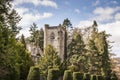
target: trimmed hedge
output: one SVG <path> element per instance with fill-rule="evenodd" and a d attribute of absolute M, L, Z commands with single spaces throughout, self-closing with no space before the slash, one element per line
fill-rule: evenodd
<path fill-rule="evenodd" d="M 89 73 L 85 73 L 84 76 L 84 80 L 90 80 L 91 77 Z"/>
<path fill-rule="evenodd" d="M 47 80 L 57 80 L 59 76 L 59 70 L 57 69 L 49 69 L 48 72 Z"/>
<path fill-rule="evenodd" d="M 104 76 L 104 79 L 107 80 L 111 80 L 111 78 L 106 76 Z"/>
<path fill-rule="evenodd" d="M 99 75 L 97 75 L 97 80 L 104 80 L 103 76 Z"/>
<path fill-rule="evenodd" d="M 63 80 L 72 80 L 73 76 L 72 78 L 72 72 L 69 70 L 65 70 L 63 78 Z"/>
<path fill-rule="evenodd" d="M 74 72 L 73 75 L 73 80 L 83 80 L 83 74 L 79 72 Z"/>
<path fill-rule="evenodd" d="M 39 67 L 33 67 L 35 66 L 31 67 L 28 75 L 27 80 L 40 80 L 40 72 Z"/>
<path fill-rule="evenodd" d="M 91 80 L 97 80 L 96 75 L 91 75 Z"/>

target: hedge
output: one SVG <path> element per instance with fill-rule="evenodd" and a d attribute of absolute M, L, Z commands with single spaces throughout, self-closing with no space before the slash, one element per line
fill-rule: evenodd
<path fill-rule="evenodd" d="M 97 80 L 96 75 L 91 75 L 91 80 Z"/>
<path fill-rule="evenodd" d="M 40 72 L 39 67 L 36 67 L 34 66 L 30 68 L 29 73 L 27 79 L 28 80 L 40 80 Z"/>
<path fill-rule="evenodd" d="M 104 80 L 103 76 L 99 75 L 97 75 L 97 80 Z"/>
<path fill-rule="evenodd" d="M 69 70 L 65 70 L 63 78 L 63 80 L 72 80 L 72 72 Z"/>
<path fill-rule="evenodd" d="M 79 72 L 74 72 L 73 75 L 73 80 L 83 80 L 83 74 Z"/>
<path fill-rule="evenodd" d="M 47 80 L 57 80 L 59 76 L 59 70 L 57 69 L 49 69 L 48 72 Z"/>
<path fill-rule="evenodd" d="M 90 74 L 89 73 L 85 73 L 84 76 L 84 80 L 90 80 Z"/>

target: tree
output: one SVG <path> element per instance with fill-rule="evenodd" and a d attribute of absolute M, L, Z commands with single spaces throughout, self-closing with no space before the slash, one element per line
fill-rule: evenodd
<path fill-rule="evenodd" d="M 39 47 L 43 52 L 44 37 L 44 32 L 42 28 L 39 30 L 37 30 L 38 27 L 37 26 L 34 22 L 32 26 L 31 24 L 30 30 L 29 30 L 31 34 L 30 38 L 30 42 L 33 42 L 35 46 Z"/>
<path fill-rule="evenodd" d="M 31 42 L 36 42 L 36 38 L 37 28 L 38 28 L 36 24 L 34 22 L 31 26 L 29 32 L 30 30 L 31 36 Z"/>
<path fill-rule="evenodd" d="M 40 80 L 40 72 L 39 67 L 35 67 L 37 66 L 33 67 L 35 66 L 31 67 L 28 75 L 27 80 Z"/>
<path fill-rule="evenodd" d="M 104 30 L 103 32 L 100 32 L 99 35 L 99 42 L 97 47 L 98 47 L 101 57 L 101 66 L 102 64 L 101 68 L 102 72 L 101 71 L 102 75 L 107 76 L 111 76 L 111 71 L 112 73 L 111 67 L 110 58 L 109 45 L 109 40 L 108 42 L 107 37 L 110 36 L 106 34 Z"/>
<path fill-rule="evenodd" d="M 39 65 L 42 75 L 46 80 L 47 77 L 48 69 L 53 68 L 58 68 L 58 70 L 61 62 L 61 60 L 57 53 L 53 47 L 54 46 L 49 45 L 45 48 L 45 51 L 44 55 L 40 58 L 40 62 Z"/>
<path fill-rule="evenodd" d="M 67 33 L 68 35 L 68 31 L 71 27 L 72 29 L 72 25 L 69 19 L 67 18 L 65 19 L 64 20 L 62 26 L 65 30 L 65 52 L 63 53 L 65 53 L 64 57 L 65 59 L 63 60 L 67 59 L 67 51 L 68 43 L 67 45 L 68 37 Z"/>
<path fill-rule="evenodd" d="M 21 18 L 15 10 L 14 9 L 12 10 L 11 11 L 7 19 L 8 19 L 8 23 L 10 23 L 8 25 L 11 30 L 14 36 L 15 35 L 16 36 L 19 32 L 21 29 L 20 25 L 18 28 L 17 24 L 21 19 Z"/>
<path fill-rule="evenodd" d="M 82 37 L 80 32 L 79 31 L 75 31 L 73 34 L 71 42 L 68 46 L 69 58 L 69 60 L 70 64 L 78 66 L 80 71 L 86 71 L 87 67 L 86 64 L 87 66 L 86 62 L 87 63 L 86 59 L 87 59 L 85 52 L 86 52 L 85 45 Z"/>
<path fill-rule="evenodd" d="M 1 60 L 0 65 L 0 70 L 3 70 L 1 71 L 0 72 L 0 79 L 3 80 L 18 80 L 19 78 L 19 67 L 17 63 L 17 59 L 15 58 L 17 58 L 17 54 L 15 46 L 16 46 L 16 40 L 14 36 L 13 35 L 12 29 L 11 29 L 9 25 L 10 25 L 8 21 L 10 16 L 9 14 L 10 14 L 12 10 L 11 7 L 10 0 L 0 0 L 0 39 L 1 37 L 0 44 L 1 42 L 0 47 L 0 62 Z M 17 23 L 20 21 L 15 22 Z"/>
<path fill-rule="evenodd" d="M 24 48 L 26 49 L 26 42 L 23 34 L 22 33 L 21 39 L 21 43 L 22 43 Z"/>
<path fill-rule="evenodd" d="M 11 8 L 11 6 L 10 1 L 12 0 L 0 0 L 0 80 L 17 80 L 21 79 L 24 80 L 26 79 L 26 76 L 28 72 L 27 72 L 29 68 L 31 65 L 31 59 L 28 53 L 22 45 L 21 47 L 22 43 L 18 44 L 19 43 L 16 39 L 15 37 L 18 31 L 19 31 L 18 28 L 17 24 L 20 20 L 20 18 L 16 12 L 16 11 Z M 25 77 L 23 78 L 20 77 Z"/>
<path fill-rule="evenodd" d="M 43 51 L 44 47 L 43 44 L 44 46 L 44 32 L 42 28 L 41 28 L 39 32 L 40 32 L 39 37 L 39 46 Z"/>
<path fill-rule="evenodd" d="M 29 72 L 30 67 L 34 65 L 34 64 L 31 57 L 30 58 L 30 54 L 26 49 L 24 45 L 23 43 L 22 45 L 22 43 L 18 41 L 16 45 L 16 49 L 15 49 L 17 52 L 17 62 L 19 66 L 20 74 L 20 79 L 22 80 L 26 80 L 27 78 L 27 76 Z"/>

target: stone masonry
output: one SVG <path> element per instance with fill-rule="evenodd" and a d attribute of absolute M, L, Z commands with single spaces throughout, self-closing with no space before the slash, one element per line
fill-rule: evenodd
<path fill-rule="evenodd" d="M 60 26 L 50 26 L 47 24 L 45 24 L 44 33 L 44 48 L 48 45 L 52 45 L 56 50 L 58 52 L 58 56 L 60 57 L 63 62 L 64 58 L 65 53 L 64 55 L 65 49 L 65 30 Z"/>

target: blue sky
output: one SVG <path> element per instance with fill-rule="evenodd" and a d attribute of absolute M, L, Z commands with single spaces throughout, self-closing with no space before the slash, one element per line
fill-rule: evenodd
<path fill-rule="evenodd" d="M 13 8 L 15 8 L 18 13 L 22 18 L 22 19 L 19 24 L 20 27 L 21 25 L 23 29 L 21 31 L 19 35 L 23 34 L 27 37 L 30 35 L 28 30 L 29 30 L 30 25 L 34 22 L 38 25 L 39 28 L 44 27 L 44 24 L 48 24 L 52 26 L 54 26 L 58 25 L 63 22 L 63 21 L 65 18 L 69 18 L 71 21 L 74 27 L 84 27 L 92 25 L 93 20 L 96 20 L 98 23 L 99 27 L 97 27 L 101 30 L 104 30 L 112 35 L 110 38 L 111 41 L 115 41 L 116 42 L 111 45 L 113 45 L 112 52 L 116 53 L 118 57 L 119 56 L 120 58 L 120 0 L 14 0 L 14 2 L 12 2 L 13 6 Z"/>

